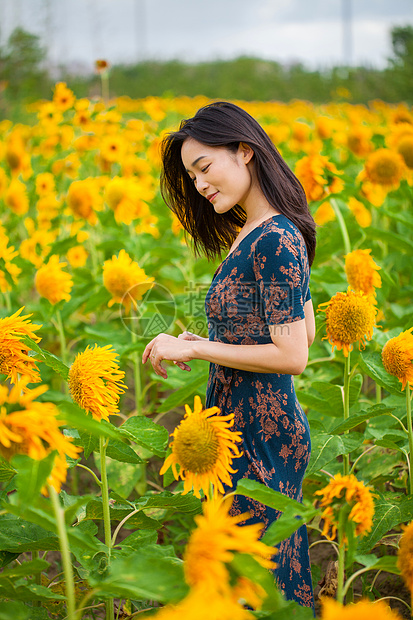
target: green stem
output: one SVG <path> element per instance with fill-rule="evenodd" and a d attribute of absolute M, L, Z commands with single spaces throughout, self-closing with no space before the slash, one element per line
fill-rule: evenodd
<path fill-rule="evenodd" d="M 101 476 L 102 501 L 103 509 L 104 533 L 105 539 L 105 543 L 108 549 L 108 565 L 110 562 L 112 544 L 111 531 L 110 513 L 109 502 L 109 495 L 106 466 L 106 452 L 108 441 L 101 435 L 99 439 L 100 443 L 100 454 Z M 108 599 L 106 602 L 106 616 L 107 620 L 114 620 L 114 610 L 113 599 Z"/>
<path fill-rule="evenodd" d="M 329 201 L 335 213 L 337 220 L 339 224 L 342 235 L 346 254 L 351 252 L 351 247 L 350 240 L 345 222 L 343 217 L 339 206 L 335 199 L 331 198 Z"/>
<path fill-rule="evenodd" d="M 135 399 L 136 415 L 142 415 L 142 389 L 140 369 L 140 361 L 139 356 L 136 350 L 132 352 L 132 359 L 134 375 L 135 395 Z M 137 342 L 137 335 L 136 331 L 139 327 L 139 321 L 132 311 L 131 318 L 132 319 L 131 326 L 132 342 L 134 346 Z"/>
<path fill-rule="evenodd" d="M 102 97 L 102 98 L 106 104 L 108 104 L 109 98 L 109 76 L 108 71 L 103 71 L 101 74 Z"/>
<path fill-rule="evenodd" d="M 68 354 L 65 335 L 63 323 L 60 311 L 59 309 L 56 309 L 56 324 L 59 336 L 60 345 L 61 351 L 61 355 L 63 363 L 67 366 L 68 364 Z M 64 381 L 64 390 L 66 394 L 69 394 L 69 387 L 67 381 Z"/>
<path fill-rule="evenodd" d="M 9 313 L 11 313 L 12 309 L 9 291 L 6 291 L 3 293 L 5 302 L 6 308 Z"/>
<path fill-rule="evenodd" d="M 344 580 L 345 558 L 345 547 L 344 543 L 340 540 L 338 559 L 338 572 L 337 601 L 342 604 L 343 604 L 345 594 L 344 591 Z"/>
<path fill-rule="evenodd" d="M 100 488 L 102 487 L 102 483 L 101 482 L 93 471 L 88 467 L 82 464 L 78 463 L 77 462 L 76 466 L 84 469 L 90 473 L 94 478 L 96 483 L 97 483 Z"/>
<path fill-rule="evenodd" d="M 349 399 L 350 377 L 350 351 L 348 351 L 348 355 L 345 359 L 344 376 L 343 398 L 343 402 L 344 420 L 345 422 L 349 417 Z M 350 467 L 349 466 L 349 454 L 345 454 L 343 457 L 343 474 L 348 476 Z M 345 432 L 348 433 L 348 431 Z"/>
<path fill-rule="evenodd" d="M 42 585 L 41 580 L 41 573 L 37 573 L 35 576 L 35 583 L 38 585 Z M 34 550 L 33 552 L 32 550 L 32 560 L 40 559 L 39 558 L 39 552 L 38 550 Z M 39 601 L 34 601 L 33 604 L 34 607 L 39 607 L 41 606 L 41 602 Z"/>
<path fill-rule="evenodd" d="M 410 385 L 407 381 L 406 388 L 406 399 L 407 421 L 407 426 L 409 445 L 409 476 L 410 494 L 413 495 L 413 480 L 412 469 L 413 447 L 413 434 L 412 423 L 411 404 Z"/>
<path fill-rule="evenodd" d="M 68 355 L 65 335 L 63 323 L 60 311 L 58 308 L 56 311 L 56 317 L 57 325 L 59 336 L 61 351 L 61 355 L 63 363 L 67 366 L 68 362 Z"/>
<path fill-rule="evenodd" d="M 62 562 L 65 578 L 65 584 L 67 604 L 67 620 L 75 620 L 76 615 L 75 602 L 75 595 L 74 580 L 69 546 L 64 515 L 64 511 L 60 503 L 59 497 L 54 488 L 50 485 L 48 485 L 48 489 L 55 515 L 61 553 Z"/>
<path fill-rule="evenodd" d="M 382 395 L 381 386 L 376 383 L 376 404 L 380 404 L 382 399 Z"/>

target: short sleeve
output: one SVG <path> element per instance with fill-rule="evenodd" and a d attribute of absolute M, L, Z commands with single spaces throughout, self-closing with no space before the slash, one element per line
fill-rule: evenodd
<path fill-rule="evenodd" d="M 303 250 L 304 240 L 288 230 L 278 232 L 273 230 L 262 236 L 257 242 L 254 253 L 254 272 L 266 321 L 268 325 L 291 323 L 305 318 L 304 309 L 304 304 L 310 297 L 308 282 L 309 278 L 309 271 L 306 256 L 305 245 Z"/>

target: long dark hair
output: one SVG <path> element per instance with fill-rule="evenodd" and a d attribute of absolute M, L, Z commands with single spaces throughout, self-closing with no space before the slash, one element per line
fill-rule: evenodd
<path fill-rule="evenodd" d="M 181 157 L 181 149 L 185 139 L 192 138 L 205 145 L 225 147 L 235 153 L 241 142 L 248 144 L 254 152 L 254 170 L 263 193 L 270 204 L 294 223 L 302 234 L 305 241 L 310 265 L 314 258 L 316 242 L 316 225 L 308 207 L 304 191 L 301 185 L 258 122 L 243 109 L 228 102 L 214 102 L 198 110 L 194 117 L 182 121 L 179 130 L 168 134 L 163 140 L 161 148 L 163 167 L 161 175 L 161 193 L 167 205 L 175 213 L 185 230 L 193 238 L 195 254 L 203 253 L 210 259 L 221 255 L 222 251 L 230 247 L 246 219 L 245 211 L 238 204 L 224 214 L 217 214 L 209 201 L 198 192 L 184 167 Z"/>

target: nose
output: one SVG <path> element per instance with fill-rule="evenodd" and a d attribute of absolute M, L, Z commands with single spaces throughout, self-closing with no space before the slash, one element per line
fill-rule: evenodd
<path fill-rule="evenodd" d="M 204 178 L 200 177 L 202 178 L 197 178 L 196 183 L 196 188 L 198 192 L 202 193 L 206 190 L 208 186 L 208 182 Z"/>

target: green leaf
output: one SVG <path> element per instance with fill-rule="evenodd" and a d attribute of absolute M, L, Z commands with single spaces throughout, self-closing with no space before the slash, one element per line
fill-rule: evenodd
<path fill-rule="evenodd" d="M 413 519 L 413 496 L 397 495 L 394 493 L 387 493 L 385 494 L 377 493 L 378 497 L 375 498 L 375 508 L 372 528 L 368 534 L 359 541 L 358 548 L 358 553 L 363 554 L 367 553 L 380 541 L 382 537 L 399 524 L 409 522 Z"/>
<path fill-rule="evenodd" d="M 98 291 L 90 296 L 83 310 L 84 313 L 92 312 L 97 310 L 103 305 L 107 306 L 107 305 L 111 298 L 111 295 L 103 285 Z"/>
<path fill-rule="evenodd" d="M 84 456 L 86 460 L 93 451 L 97 451 L 99 447 L 99 440 L 96 436 L 86 432 L 80 431 L 79 434 L 79 439 L 75 440 L 77 445 L 83 446 L 84 450 Z"/>
<path fill-rule="evenodd" d="M 274 509 L 284 513 L 287 509 L 294 510 L 294 515 L 306 515 L 310 507 L 299 502 L 254 480 L 244 478 L 238 481 L 235 493 L 249 497 Z M 315 510 L 311 505 L 311 511 Z"/>
<path fill-rule="evenodd" d="M 162 525 L 159 521 L 146 516 L 143 511 L 140 511 L 134 515 L 125 523 L 124 527 L 128 529 L 136 528 L 147 529 L 157 529 Z M 115 503 L 110 506 L 110 515 L 111 521 L 120 521 L 133 512 L 134 508 L 130 504 L 124 503 L 126 504 Z M 95 500 L 88 503 L 84 519 L 90 519 L 103 520 L 103 509 L 101 500 Z"/>
<path fill-rule="evenodd" d="M 151 419 L 144 416 L 132 416 L 125 421 L 119 429 L 122 435 L 128 439 L 134 442 L 158 456 L 163 457 L 165 453 L 169 435 L 165 427 L 155 423 Z"/>
<path fill-rule="evenodd" d="M 364 439 L 362 434 L 354 432 L 350 434 L 341 436 L 328 434 L 320 431 L 311 438 L 312 446 L 310 461 L 306 473 L 306 477 L 324 468 L 327 464 L 341 455 L 347 454 L 358 448 L 363 443 Z"/>
<path fill-rule="evenodd" d="M 208 379 L 208 373 L 202 372 L 199 375 L 186 382 L 185 386 L 176 390 L 166 398 L 160 406 L 156 408 L 156 414 L 165 413 L 177 407 L 184 405 L 196 391 L 200 391 L 204 386 Z"/>
<path fill-rule="evenodd" d="M 52 592 L 52 590 L 40 585 L 32 583 L 26 586 L 21 585 L 16 587 L 13 583 L 9 582 L 6 586 L 0 586 L 0 598 L 6 598 L 14 600 L 27 601 L 40 601 L 61 600 L 65 600 L 64 596 Z"/>
<path fill-rule="evenodd" d="M 395 377 L 387 373 L 383 365 L 380 352 L 372 352 L 370 353 L 365 353 L 360 355 L 359 360 L 359 364 L 364 373 L 371 377 L 379 385 L 384 388 L 389 392 L 393 394 L 400 395 L 402 394 L 400 381 Z"/>
<path fill-rule="evenodd" d="M 34 341 L 27 336 L 25 336 L 20 340 L 27 346 L 32 350 L 37 353 L 36 358 L 44 362 L 48 366 L 50 367 L 57 373 L 66 381 L 68 380 L 69 368 L 54 355 L 38 346 Z"/>
<path fill-rule="evenodd" d="M 31 609 L 25 605 L 21 602 L 16 601 L 10 602 L 6 602 L 2 601 L 0 609 L 0 620 L 29 620 L 31 613 Z"/>
<path fill-rule="evenodd" d="M 397 556 L 385 556 L 377 558 L 373 555 L 368 556 L 356 554 L 354 560 L 361 564 L 370 570 L 382 570 L 386 572 L 398 575 L 400 574 L 400 570 L 397 566 L 397 562 L 398 560 Z"/>
<path fill-rule="evenodd" d="M 387 230 L 383 228 L 377 228 L 370 226 L 368 230 L 369 238 L 379 240 L 386 243 L 390 246 L 394 248 L 398 251 L 404 251 L 409 255 L 413 255 L 413 243 L 407 235 L 403 236 L 391 231 Z"/>
<path fill-rule="evenodd" d="M 334 435 L 338 435 L 343 433 L 354 428 L 360 424 L 375 417 L 385 415 L 393 411 L 397 407 L 390 407 L 381 403 L 375 405 L 371 407 L 367 410 L 362 412 L 355 415 L 351 415 L 346 421 L 341 423 L 330 430 L 330 434 Z"/>
<path fill-rule="evenodd" d="M 147 545 L 125 557 L 114 559 L 108 572 L 103 579 L 99 579 L 92 574 L 89 578 L 90 585 L 97 590 L 96 595 L 104 598 L 115 597 L 131 599 L 149 599 L 163 602 L 178 601 L 185 597 L 189 587 L 185 584 L 182 561 L 173 556 L 167 557 L 161 552 L 162 548 L 158 545 Z"/>
<path fill-rule="evenodd" d="M 0 576 L 0 586 L 8 585 L 8 579 L 17 579 L 24 576 L 34 575 L 42 572 L 47 570 L 51 565 L 46 561 L 41 559 L 36 559 L 31 561 L 27 561 L 8 569 L 3 570 Z"/>
<path fill-rule="evenodd" d="M 9 462 L 0 457 L 0 482 L 6 482 L 10 480 L 16 474 L 16 470 L 11 466 Z"/>
<path fill-rule="evenodd" d="M 122 436 L 118 428 L 112 424 L 105 421 L 106 420 L 96 421 L 92 416 L 87 414 L 83 409 L 73 402 L 67 401 L 62 401 L 57 404 L 60 412 L 59 418 L 63 419 L 67 424 L 81 431 L 92 434 L 93 436 L 98 437 L 102 436 L 120 441 L 122 440 Z"/>
<path fill-rule="evenodd" d="M 50 255 L 56 254 L 60 256 L 66 254 L 69 249 L 79 244 L 76 236 L 72 236 L 64 239 L 60 239 L 51 245 L 50 250 L 47 256 L 52 256 Z"/>
<path fill-rule="evenodd" d="M 108 481 L 109 487 L 123 499 L 127 499 L 132 492 L 135 486 L 141 478 L 142 474 L 139 467 L 134 464 L 125 462 L 121 462 L 107 458 L 106 464 Z"/>
<path fill-rule="evenodd" d="M 13 455 L 12 462 L 17 471 L 16 478 L 16 484 L 18 492 L 18 501 L 23 505 L 31 504 L 38 497 L 43 486 L 45 486 L 47 479 L 51 472 L 55 460 L 56 452 L 52 452 L 44 459 L 39 461 L 32 459 L 26 455 L 20 454 Z"/>
<path fill-rule="evenodd" d="M 152 530 L 137 530 L 128 536 L 118 545 L 123 549 L 129 547 L 133 548 L 134 550 L 138 550 L 142 548 L 142 546 L 150 544 L 155 545 L 157 542 L 158 535 L 156 531 Z"/>
<path fill-rule="evenodd" d="M 275 585 L 274 576 L 265 568 L 260 565 L 251 555 L 236 553 L 231 561 L 230 566 L 238 575 L 247 577 L 251 581 L 260 585 L 267 595 L 264 599 L 262 609 L 277 612 L 284 607 L 286 603 L 282 595 Z"/>
<path fill-rule="evenodd" d="M 299 528 L 315 516 L 321 512 L 318 509 L 307 507 L 304 514 L 298 515 L 296 509 L 292 506 L 286 508 L 282 515 L 268 527 L 261 541 L 268 545 L 273 546 L 288 538 Z"/>
<path fill-rule="evenodd" d="M 136 508 L 140 507 L 144 509 L 154 508 L 165 509 L 169 511 L 179 511 L 180 513 L 195 514 L 202 513 L 201 500 L 192 495 L 187 494 L 185 495 L 175 494 L 165 491 L 161 493 L 142 497 L 133 504 Z"/>
<path fill-rule="evenodd" d="M 138 456 L 138 455 L 130 446 L 125 443 L 121 442 L 115 442 L 110 440 L 108 445 L 106 451 L 107 456 L 117 461 L 124 463 L 136 464 L 145 462 L 144 460 Z"/>
<path fill-rule="evenodd" d="M 3 504 L 9 513 L 28 521 L 56 534 L 56 526 L 54 512 L 52 507 L 50 501 L 43 498 L 38 498 L 36 506 L 28 505 L 23 505 Z M 86 550 L 91 550 L 95 552 L 101 549 L 102 545 L 91 533 L 83 531 L 79 526 L 74 527 L 66 527 L 70 547 L 74 544 L 82 546 Z M 4 548 L 11 551 L 16 550 L 6 545 Z M 46 547 L 29 547 L 28 550 L 35 548 L 40 549 Z"/>
<path fill-rule="evenodd" d="M 59 550 L 59 541 L 57 537 L 44 529 L 40 526 L 29 522 L 9 514 L 4 515 L 0 515 L 0 549 L 19 554 L 27 551 L 44 550 Z M 7 505 L 4 506 L 7 510 Z"/>
<path fill-rule="evenodd" d="M 4 568 L 6 566 L 20 555 L 19 553 L 12 553 L 8 551 L 0 551 L 0 568 Z"/>

